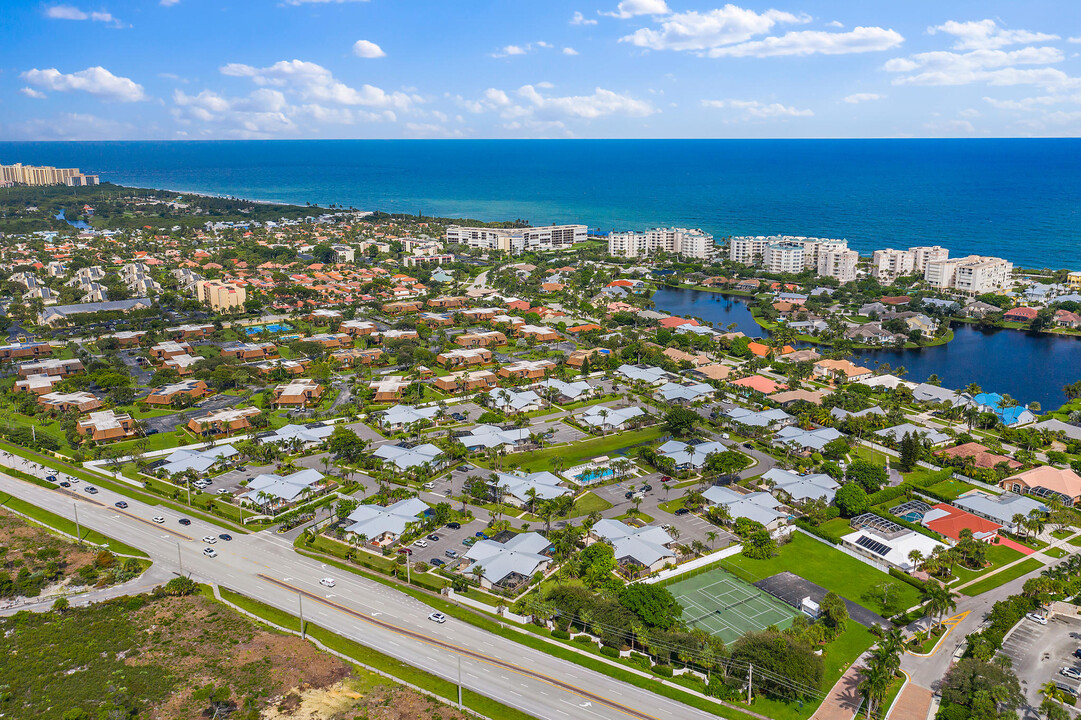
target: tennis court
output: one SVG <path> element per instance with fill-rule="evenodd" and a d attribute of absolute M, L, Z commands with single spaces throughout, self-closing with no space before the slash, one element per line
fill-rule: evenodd
<path fill-rule="evenodd" d="M 798 611 L 722 569 L 715 569 L 667 587 L 683 608 L 683 618 L 689 627 L 702 629 L 730 644 L 748 632 L 758 631 L 774 625 L 781 629 L 789 627 Z"/>

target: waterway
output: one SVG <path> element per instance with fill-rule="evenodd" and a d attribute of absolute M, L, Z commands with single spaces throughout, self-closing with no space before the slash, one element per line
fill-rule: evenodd
<path fill-rule="evenodd" d="M 975 382 L 985 390 L 1008 394 L 1023 403 L 1039 402 L 1043 411 L 1056 408 L 1066 402 L 1063 386 L 1081 379 L 1081 338 L 1033 333 L 1009 329 L 980 329 L 970 324 L 954 323 L 954 339 L 946 344 L 928 348 L 900 350 L 890 349 L 856 351 L 854 360 L 869 368 L 887 362 L 892 368 L 903 367 L 907 370 L 906 379 L 921 382 L 936 373 L 945 387 L 960 388 Z M 761 336 L 766 332 L 753 320 L 747 299 L 696 290 L 662 288 L 652 296 L 657 310 L 675 315 L 694 316 L 711 323 L 721 331 L 734 322 L 738 330 L 750 336 Z"/>
<path fill-rule="evenodd" d="M 53 217 L 54 219 L 63 220 L 72 226 L 78 229 L 92 229 L 91 226 L 82 220 L 77 220 L 73 221 L 66 218 L 64 209 L 61 209 L 59 213 Z"/>

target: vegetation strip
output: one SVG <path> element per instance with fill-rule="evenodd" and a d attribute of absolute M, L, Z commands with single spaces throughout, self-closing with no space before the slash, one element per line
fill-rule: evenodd
<path fill-rule="evenodd" d="M 6 493 L 0 493 L 0 505 L 73 538 L 76 537 L 77 528 L 74 522 Z M 117 554 L 142 558 L 149 558 L 147 554 L 131 546 L 90 529 L 83 527 L 78 527 L 81 534 L 78 540 L 107 547 Z"/>

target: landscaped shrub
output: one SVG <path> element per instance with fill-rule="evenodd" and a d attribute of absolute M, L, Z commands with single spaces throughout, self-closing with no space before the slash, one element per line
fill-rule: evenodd
<path fill-rule="evenodd" d="M 801 529 L 813 535 L 821 538 L 835 545 L 840 545 L 841 541 L 840 537 L 830 533 L 818 526 L 812 524 L 804 518 L 797 518 L 794 524 Z"/>
<path fill-rule="evenodd" d="M 588 635 L 577 635 L 573 637 L 573 641 L 582 644 L 593 644 L 594 641 L 592 637 Z"/>
<path fill-rule="evenodd" d="M 635 664 L 643 668 L 648 669 L 652 666 L 652 662 L 648 655 L 632 651 L 629 656 L 629 659 Z"/>
<path fill-rule="evenodd" d="M 889 567 L 889 573 L 890 575 L 917 588 L 922 592 L 926 591 L 926 583 L 923 581 L 893 567 Z"/>
<path fill-rule="evenodd" d="M 557 639 L 566 640 L 570 639 L 570 635 L 567 631 L 560 629 L 556 629 L 551 632 L 551 636 Z"/>
<path fill-rule="evenodd" d="M 617 658 L 620 656 L 620 652 L 618 648 L 611 646 L 605 645 L 600 648 L 600 653 L 605 656 L 613 658 Z"/>
<path fill-rule="evenodd" d="M 653 672 L 658 675 L 663 677 L 670 678 L 673 676 L 673 668 L 669 665 L 657 665 L 652 668 Z"/>

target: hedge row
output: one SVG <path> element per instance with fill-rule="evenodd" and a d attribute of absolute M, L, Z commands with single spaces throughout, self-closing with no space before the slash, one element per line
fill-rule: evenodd
<path fill-rule="evenodd" d="M 814 525 L 804 518 L 795 519 L 794 524 L 801 529 L 834 545 L 841 545 L 841 538 L 832 534 L 819 527 Z"/>
<path fill-rule="evenodd" d="M 922 592 L 926 592 L 926 583 L 919 579 L 901 571 L 894 567 L 889 567 L 889 573 L 890 575 L 918 589 Z"/>

